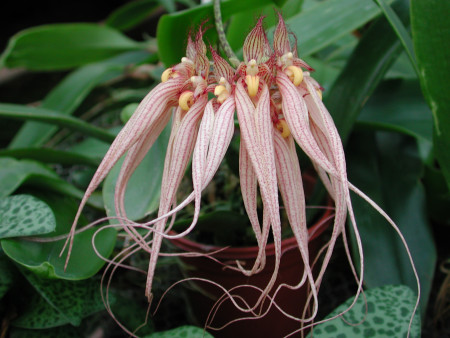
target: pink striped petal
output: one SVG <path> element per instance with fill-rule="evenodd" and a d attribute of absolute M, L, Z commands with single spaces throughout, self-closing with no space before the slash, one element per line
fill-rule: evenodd
<path fill-rule="evenodd" d="M 207 101 L 207 95 L 198 98 L 189 111 L 185 113 L 178 128 L 174 131 L 176 134 L 173 138 L 173 145 L 166 156 L 166 160 L 161 191 L 160 207 L 158 213 L 159 216 L 166 214 L 169 210 L 176 197 L 176 192 L 189 162 L 195 144 L 198 128 L 198 123 L 204 111 Z M 150 301 L 152 297 L 151 292 L 152 282 L 161 244 L 166 223 L 166 218 L 156 224 L 155 231 L 153 235 L 152 250 L 148 270 L 146 289 L 146 295 Z"/>
<path fill-rule="evenodd" d="M 328 172 L 336 176 L 337 175 L 336 170 L 319 148 L 311 133 L 309 122 L 308 110 L 304 98 L 299 94 L 297 89 L 284 72 L 278 72 L 277 77 L 277 82 L 282 98 L 282 108 L 285 119 L 294 138 L 298 144 L 306 154 Z"/>
<path fill-rule="evenodd" d="M 180 76 L 169 80 L 156 86 L 143 100 L 139 105 L 136 111 L 114 140 L 93 177 L 82 199 L 80 204 L 68 237 L 62 251 L 63 252 L 68 244 L 69 246 L 66 263 L 67 264 L 73 244 L 73 238 L 76 226 L 82 210 L 88 199 L 115 164 L 124 154 L 130 148 L 147 132 L 167 109 L 167 105 L 177 97 L 180 88 L 186 80 Z"/>
<path fill-rule="evenodd" d="M 289 35 L 283 18 L 281 14 L 281 13 L 278 12 L 278 23 L 276 28 L 274 32 L 273 46 L 275 51 L 278 55 L 279 56 L 281 56 L 291 51 L 291 48 L 289 39 Z"/>
<path fill-rule="evenodd" d="M 243 48 L 243 54 L 245 63 L 247 63 L 253 59 L 259 63 L 270 56 L 271 52 L 270 44 L 269 43 L 262 24 L 264 17 L 261 17 L 258 21 L 256 25 L 253 29 L 248 35 L 245 40 Z"/>
<path fill-rule="evenodd" d="M 306 273 L 314 300 L 313 312 L 309 318 L 302 320 L 307 321 L 314 319 L 317 314 L 318 306 L 317 291 L 309 262 L 308 239 L 308 232 L 306 220 L 305 199 L 301 175 L 300 168 L 293 138 L 290 136 L 285 140 L 279 132 L 275 129 L 274 134 L 274 142 L 276 159 L 278 183 L 280 191 L 291 227 L 297 242 L 298 246 L 305 268 Z"/>
<path fill-rule="evenodd" d="M 223 77 L 231 84 L 233 81 L 235 71 L 234 70 L 225 59 L 223 59 L 211 46 L 210 49 L 213 59 L 214 63 L 213 68 L 214 66 L 214 74 L 217 82 L 219 81 L 221 77 Z"/>
<path fill-rule="evenodd" d="M 270 105 L 269 92 L 266 84 L 263 84 L 262 92 L 255 108 L 244 87 L 241 80 L 237 82 L 236 91 L 236 103 L 238 120 L 241 127 L 241 135 L 244 142 L 258 179 L 265 210 L 269 213 L 270 222 L 274 239 L 275 251 L 275 265 L 273 274 L 268 284 L 258 300 L 257 305 L 268 295 L 274 284 L 278 273 L 281 254 L 281 224 L 279 212 L 278 196 L 275 163 L 273 146 L 272 123 L 270 116 Z M 266 230 L 268 230 L 263 228 L 263 239 Z M 260 143 L 264 140 L 263 144 Z"/>

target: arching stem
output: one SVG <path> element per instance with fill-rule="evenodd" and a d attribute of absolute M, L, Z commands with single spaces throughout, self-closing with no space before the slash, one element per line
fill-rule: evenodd
<path fill-rule="evenodd" d="M 225 53 L 230 61 L 234 67 L 238 67 L 240 63 L 239 60 L 233 51 L 227 40 L 222 21 L 222 18 L 220 6 L 220 0 L 213 0 L 214 10 L 215 24 L 219 39 L 219 42 Z"/>

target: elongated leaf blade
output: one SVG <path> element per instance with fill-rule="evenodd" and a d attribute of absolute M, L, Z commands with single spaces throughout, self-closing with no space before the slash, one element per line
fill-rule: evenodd
<path fill-rule="evenodd" d="M 374 22 L 364 35 L 348 60 L 346 65 L 328 93 L 325 92 L 325 104 L 332 115 L 337 128 L 344 143 L 345 143 L 357 117 L 365 103 L 384 76 L 389 68 L 400 54 L 401 50 L 401 45 L 396 35 L 385 18 L 381 18 Z M 407 20 L 409 15 L 409 5 L 402 0 L 396 7 L 397 13 L 402 20 Z"/>
<path fill-rule="evenodd" d="M 121 75 L 126 67 L 132 64 L 140 63 L 148 58 L 150 54 L 143 51 L 135 51 L 122 54 L 105 61 L 85 66 L 71 73 L 58 84 L 46 97 L 42 103 L 41 108 L 57 111 L 65 115 L 71 115 L 79 106 L 93 89 L 99 84 L 105 81 Z M 44 144 L 58 128 L 58 127 L 39 122 L 28 121 L 14 137 L 9 146 L 11 148 L 38 147 Z"/>
<path fill-rule="evenodd" d="M 448 77 L 450 73 L 450 48 L 449 44 L 450 30 L 450 22 L 447 15 L 450 11 L 450 1 L 433 0 L 425 1 L 411 0 L 411 21 L 414 47 L 420 72 L 420 79 L 422 90 L 429 105 L 433 113 L 435 126 L 434 131 L 434 151 L 447 183 L 450 190 L 450 98 L 448 94 Z"/>
<path fill-rule="evenodd" d="M 22 31 L 11 38 L 6 49 L 1 58 L 0 62 L 5 66 L 10 68 L 17 67 L 24 67 L 31 70 L 56 70 L 67 69 L 89 63 L 100 61 L 126 51 L 143 49 L 145 47 L 128 38 L 112 28 L 92 24 L 80 23 L 78 24 L 55 24 L 36 27 Z"/>

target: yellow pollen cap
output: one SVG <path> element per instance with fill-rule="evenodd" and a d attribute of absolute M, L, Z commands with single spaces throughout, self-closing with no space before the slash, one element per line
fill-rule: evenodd
<path fill-rule="evenodd" d="M 287 74 L 288 76 L 295 86 L 298 86 L 303 80 L 303 73 L 302 69 L 296 66 L 290 66 L 285 69 L 286 76 Z"/>
<path fill-rule="evenodd" d="M 256 96 L 259 86 L 259 76 L 246 75 L 245 82 L 246 82 L 249 96 L 252 97 Z"/>
<path fill-rule="evenodd" d="M 172 69 L 173 68 L 169 68 L 167 69 L 163 72 L 161 76 L 161 80 L 162 82 L 166 82 L 171 76 L 173 72 Z"/>
<path fill-rule="evenodd" d="M 182 93 L 179 98 L 179 105 L 184 111 L 188 111 L 193 104 L 194 102 L 193 95 L 194 95 L 192 91 L 186 91 Z"/>
<path fill-rule="evenodd" d="M 281 133 L 281 135 L 283 138 L 287 138 L 290 135 L 290 131 L 288 126 L 285 120 L 284 119 L 280 119 L 277 123 L 276 125 L 277 131 L 278 129 Z"/>
<path fill-rule="evenodd" d="M 215 95 L 217 96 L 217 102 L 222 103 L 227 99 L 230 95 L 226 87 L 222 85 L 219 85 L 215 87 L 214 94 Z"/>

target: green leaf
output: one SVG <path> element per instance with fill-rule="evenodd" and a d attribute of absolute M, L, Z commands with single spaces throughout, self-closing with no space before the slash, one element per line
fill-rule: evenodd
<path fill-rule="evenodd" d="M 73 248 L 67 269 L 64 272 L 65 254 L 61 258 L 59 255 L 63 246 L 65 239 L 47 242 L 35 242 L 17 239 L 5 239 L 1 241 L 2 246 L 4 251 L 11 259 L 42 277 L 47 278 L 54 278 L 72 280 L 77 280 L 89 278 L 98 272 L 105 262 L 97 256 L 92 247 L 92 238 L 97 229 L 92 228 L 75 236 Z M 50 237 L 67 234 L 74 219 L 78 206 L 72 199 L 55 194 L 47 194 L 35 192 L 34 194 L 48 204 L 52 209 L 56 219 L 56 230 Z M 114 248 L 116 236 L 116 231 L 112 229 L 107 229 L 99 233 L 95 241 L 95 245 L 97 249 L 103 257 L 108 257 Z M 83 217 L 77 226 L 79 227 L 87 223 Z M 43 237 L 49 237 L 47 234 Z"/>
<path fill-rule="evenodd" d="M 389 22 L 396 33 L 404 48 L 417 75 L 419 75 L 419 72 L 413 48 L 413 43 L 411 38 L 407 30 L 397 15 L 387 3 L 383 0 L 374 0 L 382 10 L 384 15 Z"/>
<path fill-rule="evenodd" d="M 48 233 L 54 231 L 56 226 L 55 219 L 51 209 L 42 201 L 30 195 L 16 195 L 0 199 L 0 239 L 4 238 L 22 236 L 28 236 Z"/>
<path fill-rule="evenodd" d="M 162 177 L 166 150 L 170 133 L 170 126 L 167 126 L 163 131 L 154 144 L 141 163 L 134 172 L 128 184 L 125 196 L 125 208 L 127 212 L 127 217 L 132 220 L 138 220 L 142 218 L 146 215 L 153 212 L 158 208 Z M 116 182 L 118 177 L 123 160 L 122 158 L 114 167 L 108 175 L 103 186 L 103 197 L 106 211 L 108 216 L 115 216 L 114 199 Z"/>
<path fill-rule="evenodd" d="M 360 296 L 357 302 L 353 308 L 341 318 L 337 318 L 327 322 L 317 325 L 307 337 L 327 338 L 375 337 L 406 337 L 410 320 L 415 303 L 416 297 L 412 290 L 405 286 L 401 285 L 388 285 L 365 291 L 368 309 L 366 317 L 366 306 L 364 301 L 364 297 Z M 412 324 L 410 335 L 411 338 L 420 337 L 420 320 L 419 316 L 415 316 Z M 353 297 L 342 304 L 329 314 L 326 318 L 330 318 L 340 313 L 348 308 L 353 301 Z M 360 325 L 350 325 L 345 322 L 356 323 L 363 321 Z"/>
<path fill-rule="evenodd" d="M 344 143 L 345 143 L 360 111 L 372 93 L 387 71 L 399 55 L 401 51 L 401 45 L 391 27 L 385 18 L 381 18 L 373 23 L 364 35 L 348 60 L 346 65 L 328 93 L 325 92 L 324 102 L 332 115 L 337 128 Z M 407 21 L 409 10 L 408 3 L 403 0 L 395 7 L 400 18 Z M 371 1 L 372 5 L 376 7 Z"/>
<path fill-rule="evenodd" d="M 31 121 L 39 121 L 57 125 L 81 132 L 81 133 L 95 137 L 105 141 L 111 142 L 114 140 L 115 136 L 104 130 L 75 117 L 65 115 L 59 112 L 43 108 L 39 108 L 15 104 L 4 104 L 0 103 L 0 117 Z M 25 143 L 30 143 L 34 144 L 34 142 L 27 142 Z"/>
<path fill-rule="evenodd" d="M 44 329 L 69 324 L 76 326 L 80 325 L 82 319 L 98 311 L 104 310 L 104 305 L 99 291 L 100 285 L 99 281 L 95 279 L 91 279 L 83 281 L 50 280 L 40 278 L 28 271 L 24 270 L 23 272 L 28 281 L 39 294 L 37 297 L 33 297 L 31 302 L 23 313 L 12 324 L 17 327 L 32 329 Z M 112 303 L 115 297 L 111 297 Z"/>
<path fill-rule="evenodd" d="M 111 27 L 122 31 L 126 31 L 136 26 L 142 22 L 152 14 L 159 6 L 159 0 L 139 0 L 130 2 L 118 8 L 108 16 L 109 17 L 105 20 L 105 24 Z"/>
<path fill-rule="evenodd" d="M 82 23 L 74 24 L 60 24 L 46 25 L 23 30 L 12 37 L 0 61 L 3 65 L 10 68 L 17 67 L 24 67 L 31 70 L 58 70 L 71 68 L 102 60 L 127 51 L 143 49 L 145 46 L 132 40 L 111 28 L 94 24 Z"/>
<path fill-rule="evenodd" d="M 12 158 L 4 157 L 0 159 L 0 198 L 5 197 L 9 195 L 22 185 L 37 187 L 80 199 L 84 196 L 84 192 L 78 189 L 69 183 L 59 178 L 57 174 L 39 162 L 27 160 L 21 160 L 19 161 Z M 90 198 L 88 204 L 101 209 L 102 208 L 102 204 L 94 198 Z"/>
<path fill-rule="evenodd" d="M 80 338 L 82 335 L 79 330 L 71 325 L 67 325 L 63 326 L 50 329 L 35 330 L 16 328 L 11 328 L 10 338 L 62 338 L 60 337 L 69 338 Z"/>
<path fill-rule="evenodd" d="M 202 328 L 191 326 L 185 325 L 187 326 L 181 326 L 174 329 L 161 332 L 156 332 L 150 335 L 145 336 L 144 338 L 179 338 L 183 337 L 188 338 L 195 338 L 200 337 L 209 338 L 213 338 L 213 336 L 207 332 Z"/>
<path fill-rule="evenodd" d="M 190 31 L 203 23 L 208 19 L 213 23 L 213 5 L 211 3 L 171 14 L 163 15 L 158 22 L 157 33 L 158 52 L 161 60 L 167 67 L 180 62 L 181 58 L 185 56 L 187 36 Z M 226 20 L 233 14 L 250 9 L 258 8 L 273 2 L 269 0 L 247 0 L 245 1 L 230 0 L 226 1 L 221 1 L 222 20 Z M 214 43 L 217 39 L 217 34 L 214 28 L 206 32 L 206 38 L 210 43 Z"/>
<path fill-rule="evenodd" d="M 423 186 L 420 181 L 423 171 L 423 165 L 419 157 L 415 140 L 409 137 L 391 133 L 379 132 L 374 135 L 367 133 L 357 133 L 350 141 L 347 148 L 347 164 L 349 180 L 379 205 L 393 220 L 397 224 L 407 243 L 415 264 L 421 282 L 421 300 L 423 315 L 425 310 L 431 288 L 436 260 L 436 249 L 431 231 L 426 208 L 426 200 Z M 398 235 L 377 211 L 360 198 L 353 196 L 352 201 L 364 251 L 364 279 L 366 286 L 371 288 L 388 284 L 404 284 L 413 289 L 417 288 L 416 282 L 406 250 Z M 354 257 L 359 257 L 353 241 Z"/>
<path fill-rule="evenodd" d="M 44 163 L 50 163 L 66 165 L 74 165 L 79 164 L 91 166 L 96 167 L 99 165 L 100 161 L 94 159 L 74 152 L 51 149 L 52 148 L 20 148 L 18 149 L 12 149 L 0 150 L 0 157 L 12 157 L 16 159 L 26 159 L 37 160 Z"/>
<path fill-rule="evenodd" d="M 121 54 L 105 61 L 85 66 L 72 72 L 67 76 L 45 97 L 40 108 L 56 111 L 65 115 L 70 115 L 75 111 L 88 95 L 96 86 L 105 81 L 110 80 L 123 74 L 125 67 L 142 62 L 149 58 L 150 53 L 142 51 L 134 51 Z M 9 146 L 11 148 L 36 147 L 43 145 L 59 127 L 40 122 L 28 121 L 14 137 Z"/>
<path fill-rule="evenodd" d="M 431 145 L 432 141 L 432 132 L 433 124 L 432 115 L 426 103 L 421 94 L 420 87 L 417 81 L 386 81 L 380 85 L 366 104 L 358 117 L 357 124 L 359 126 L 390 130 L 406 134 L 427 142 Z"/>
<path fill-rule="evenodd" d="M 411 0 L 411 22 L 414 47 L 420 72 L 420 80 L 423 93 L 433 113 L 435 126 L 434 131 L 434 151 L 447 183 L 448 188 L 450 189 L 450 98 L 448 94 L 448 74 L 450 74 L 450 47 L 448 43 L 450 35 L 450 22 L 447 15 L 450 11 L 450 2 L 437 0 L 421 1 Z"/>
<path fill-rule="evenodd" d="M 20 161 L 10 158 L 0 158 L 0 197 L 5 197 L 12 193 L 32 175 L 37 175 L 50 178 L 59 179 L 55 173 L 48 168 L 38 162 L 25 160 Z"/>
<path fill-rule="evenodd" d="M 298 36 L 299 50 L 300 57 L 304 57 L 312 54 L 318 51 L 347 34 L 360 27 L 380 14 L 380 9 L 374 4 L 372 0 L 329 0 L 320 3 L 286 20 L 287 25 Z M 271 38 L 272 34 L 267 34 Z"/>

